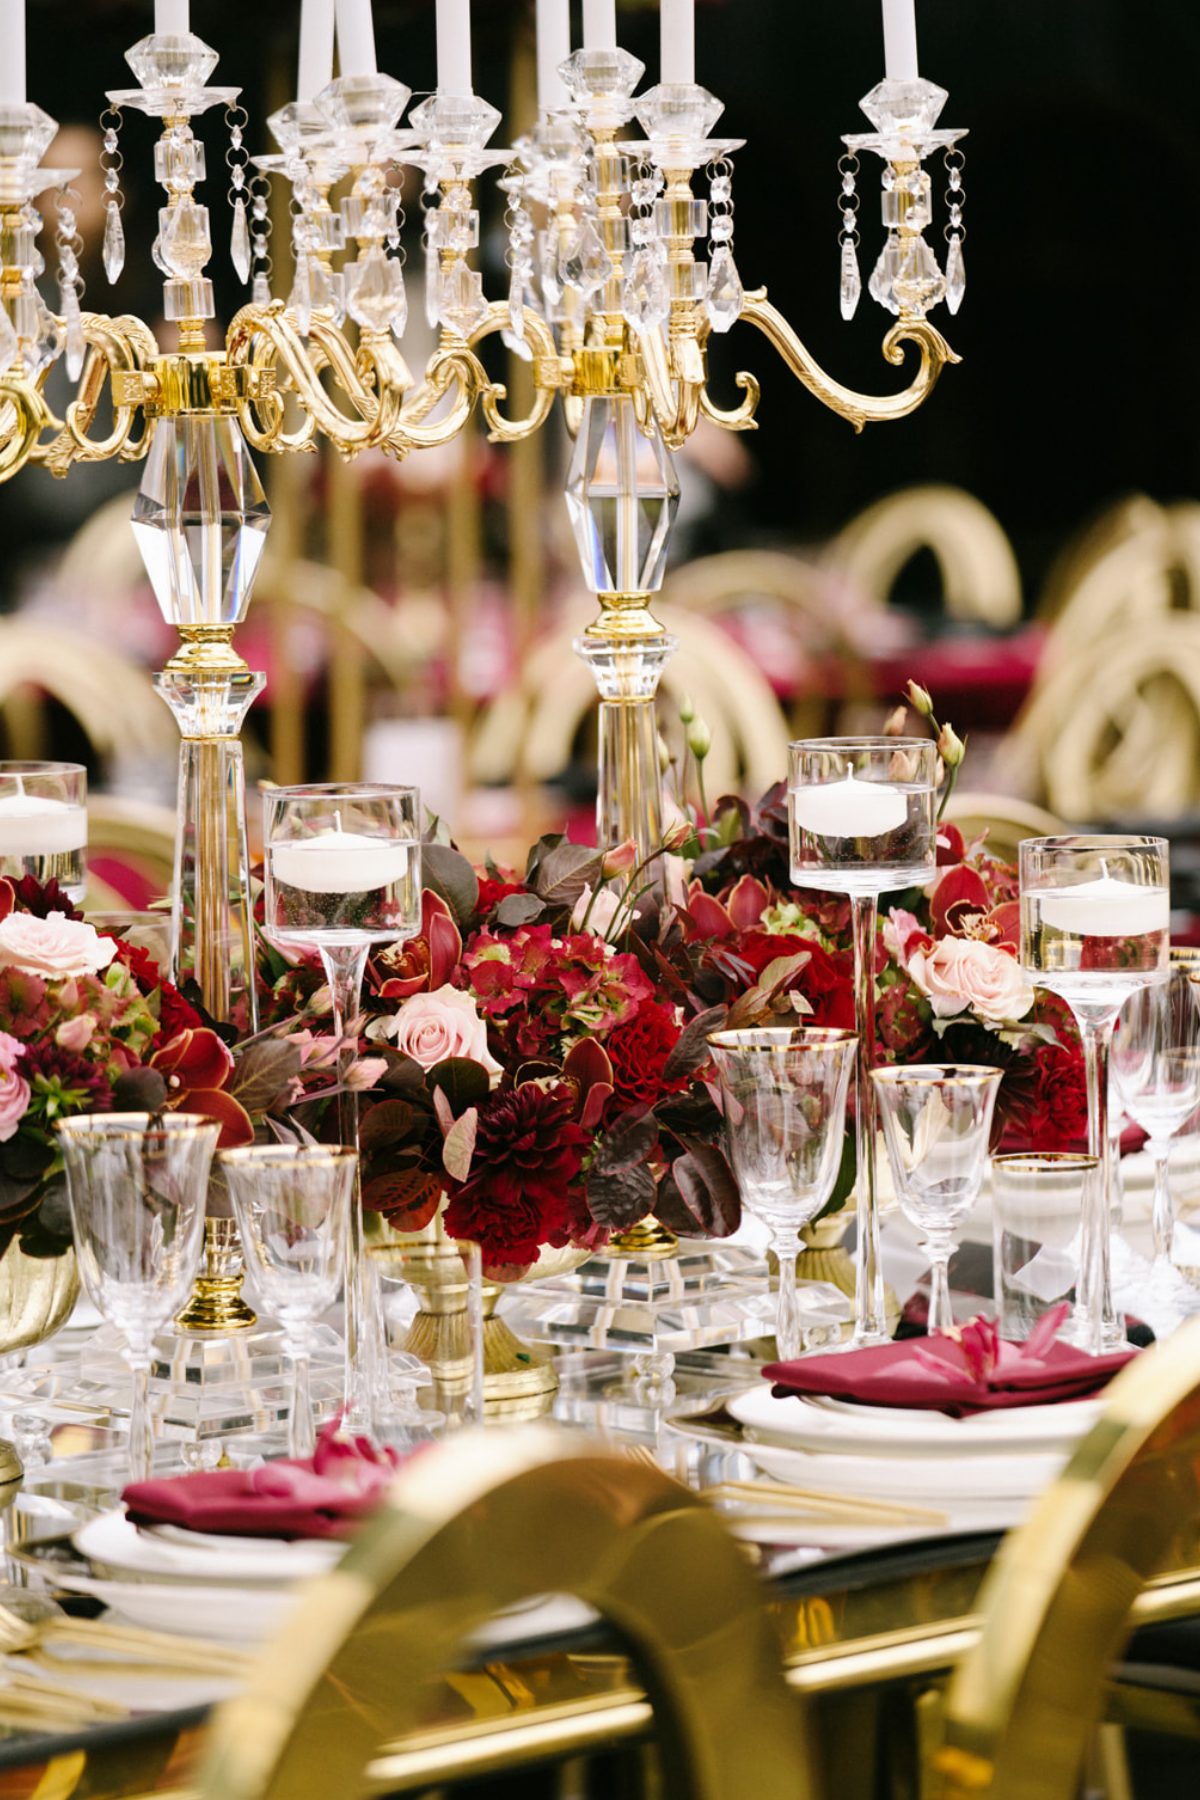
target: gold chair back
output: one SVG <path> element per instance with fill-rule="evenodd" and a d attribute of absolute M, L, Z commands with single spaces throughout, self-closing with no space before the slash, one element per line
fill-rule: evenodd
<path fill-rule="evenodd" d="M 217 1712 L 201 1790 L 202 1800 L 321 1800 L 407 1786 L 404 1751 L 422 1721 L 423 1683 L 451 1667 L 466 1638 L 498 1612 L 539 1594 L 571 1594 L 589 1603 L 620 1631 L 655 1710 L 665 1800 L 805 1800 L 810 1793 L 800 1712 L 784 1686 L 780 1643 L 766 1611 L 764 1592 L 730 1536 L 703 1502 L 656 1469 L 538 1426 L 458 1438 L 416 1457 L 399 1475 L 387 1505 L 370 1520 L 338 1568 L 314 1586 L 244 1692 Z"/>
<path fill-rule="evenodd" d="M 828 547 L 824 560 L 850 583 L 878 601 L 886 601 L 900 572 L 916 552 L 926 548 L 933 553 L 941 573 L 944 611 L 955 619 L 975 620 L 1000 628 L 1016 625 L 1022 616 L 1022 594 L 1019 570 L 1008 538 L 992 513 L 982 503 L 961 489 L 938 484 L 904 489 L 875 503 L 850 522 Z"/>
<path fill-rule="evenodd" d="M 1056 835 L 1068 829 L 1063 821 L 1043 808 L 1013 797 L 956 789 L 945 809 L 944 817 L 959 827 L 968 843 L 986 830 L 986 853 L 1000 860 L 1017 863 L 1019 843 L 1025 838 Z"/>
<path fill-rule="evenodd" d="M 41 695 L 49 695 L 75 716 L 99 756 L 109 757 L 118 752 L 153 757 L 172 752 L 178 736 L 169 713 L 143 670 L 107 646 L 64 630 L 62 626 L 17 616 L 0 619 L 0 704 L 9 738 L 8 755 L 37 757 L 46 754 L 41 716 Z M 35 697 L 32 709 L 26 704 L 31 694 Z"/>
<path fill-rule="evenodd" d="M 948 1699 L 944 1745 L 935 1760 L 942 1777 L 944 1800 L 1077 1800 L 1085 1755 L 1102 1706 L 1106 1679 L 1129 1631 L 1131 1607 L 1146 1584 L 1165 1569 L 1194 1565 L 1200 1513 L 1200 1321 L 1192 1321 L 1163 1344 L 1137 1358 L 1112 1384 L 1100 1419 L 1020 1528 L 1007 1536 L 981 1592 L 982 1632 L 954 1678 Z"/>

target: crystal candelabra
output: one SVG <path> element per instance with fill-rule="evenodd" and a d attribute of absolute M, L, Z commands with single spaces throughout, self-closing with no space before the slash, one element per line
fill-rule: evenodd
<path fill-rule="evenodd" d="M 452 440 L 479 406 L 492 441 L 517 441 L 542 427 L 559 395 L 574 442 L 566 493 L 585 575 L 600 611 L 577 644 L 601 690 L 599 832 L 604 843 L 632 838 L 646 856 L 662 830 L 653 698 L 675 643 L 649 609 L 665 567 L 680 487 L 672 458 L 702 418 L 728 430 L 752 429 L 760 388 L 740 373 L 741 404 L 725 411 L 708 394 L 707 338 L 742 319 L 760 330 L 817 399 L 854 424 L 899 418 L 923 403 L 953 352 L 924 315 L 944 296 L 954 310 L 963 284 L 959 133 L 935 129 L 946 93 L 926 80 L 889 77 L 862 102 L 874 132 L 849 138 L 842 162 L 842 310 L 857 304 L 857 151 L 882 157 L 885 246 L 868 288 L 897 318 L 883 344 L 894 365 L 915 345 L 920 367 L 901 393 L 877 397 L 848 391 L 820 368 L 763 291 L 745 292 L 733 258 L 732 156 L 742 141 L 710 136 L 722 104 L 693 81 L 665 81 L 635 99 L 644 65 L 614 46 L 577 49 L 558 69 L 565 88 L 513 152 L 487 148 L 500 114 L 459 79 L 440 87 L 401 123 L 410 88 L 342 51 L 343 74 L 271 116 L 278 153 L 250 159 L 237 89 L 208 86 L 218 56 L 192 33 L 157 30 L 127 53 L 138 87 L 111 91 L 105 117 L 105 270 L 114 281 L 124 263 L 119 134 L 128 107 L 162 120 L 154 171 L 165 192 L 153 254 L 164 275 L 164 316 L 178 328 L 178 349 L 165 354 L 140 320 L 82 311 L 74 213 L 59 206 L 59 316 L 39 296 L 36 195 L 78 173 L 39 166 L 57 127 L 39 107 L 9 98 L 0 107 L 0 480 L 33 460 L 64 476 L 75 461 L 148 459 L 133 521 L 159 605 L 183 641 L 157 682 L 182 731 L 171 960 L 177 977 L 193 974 L 212 1014 L 254 1022 L 240 724 L 263 682 L 233 650 L 232 633 L 246 611 L 270 516 L 249 451 L 298 452 L 326 438 L 343 458 L 374 447 L 398 457 Z M 206 349 L 213 223 L 194 191 L 205 176 L 205 150 L 191 122 L 217 104 L 227 109 L 233 268 L 252 288 L 219 350 Z M 425 181 L 425 305 L 440 342 L 418 381 L 400 349 L 407 316 L 392 166 L 417 166 Z M 510 239 L 508 297 L 488 303 L 470 257 L 480 237 L 472 184 L 491 165 L 504 165 Z M 277 175 L 292 185 L 294 277 L 288 300 L 272 297 L 268 181 Z M 531 364 L 534 399 L 525 417 L 504 415 L 505 388 L 489 376 L 475 349 L 493 333 Z M 931 220 L 931 183 L 922 163 L 938 147 L 949 155 L 950 253 L 944 276 L 922 234 Z M 47 369 L 61 357 L 77 392 L 60 419 L 44 397 Z M 111 406 L 107 434 L 96 428 L 106 385 Z M 630 142 L 620 135 L 635 115 L 647 137 Z M 692 191 L 702 168 L 709 171 L 707 200 Z M 695 249 L 706 234 L 712 251 L 707 267 Z"/>

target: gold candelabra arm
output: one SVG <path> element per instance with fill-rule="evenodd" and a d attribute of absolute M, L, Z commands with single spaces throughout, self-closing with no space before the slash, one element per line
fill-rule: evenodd
<path fill-rule="evenodd" d="M 736 385 L 743 390 L 745 397 L 739 407 L 728 409 L 719 408 L 711 399 L 706 386 L 700 390 L 699 401 L 700 415 L 726 430 L 757 430 L 756 413 L 761 393 L 760 385 L 756 377 L 746 371 L 739 371 L 735 377 Z"/>
<path fill-rule="evenodd" d="M 400 412 L 398 426 L 387 447 L 402 457 L 409 449 L 431 447 L 449 442 L 465 425 L 470 416 L 477 394 L 490 385 L 486 371 L 464 342 L 436 351 L 427 366 L 424 379 L 407 398 Z M 427 426 L 424 422 L 453 387 L 455 392 L 452 406 L 442 418 Z"/>
<path fill-rule="evenodd" d="M 498 403 L 508 396 L 504 384 L 490 383 L 480 392 L 480 403 L 488 428 L 490 442 L 515 442 L 526 438 L 541 427 L 549 415 L 556 394 L 564 383 L 564 370 L 552 330 L 541 317 L 526 307 L 523 311 L 525 339 L 532 351 L 535 398 L 530 412 L 521 419 L 508 419 L 499 412 Z M 490 334 L 511 328 L 510 307 L 506 302 L 492 302 L 485 317 L 471 334 L 469 341 L 472 347 Z"/>
<path fill-rule="evenodd" d="M 76 397 L 66 409 L 65 421 L 55 437 L 34 452 L 34 460 L 43 463 L 55 476 L 65 476 L 73 462 L 97 462 L 116 457 L 125 462 L 141 461 L 148 449 L 154 426 L 144 415 L 138 432 L 139 408 L 146 397 L 147 372 L 160 350 L 148 326 L 131 314 L 111 318 L 101 315 L 83 314 L 81 328 L 88 350 Z M 112 385 L 112 428 L 106 437 L 95 440 L 89 436 L 107 377 Z"/>
<path fill-rule="evenodd" d="M 239 397 L 238 412 L 243 431 L 252 447 L 273 453 L 312 449 L 318 432 L 329 438 L 341 456 L 352 457 L 364 449 L 384 445 L 396 428 L 403 388 L 412 382 L 403 358 L 373 337 L 355 353 L 332 321 L 315 314 L 310 321 L 311 350 L 307 349 L 285 307 L 278 300 L 266 308 L 251 304 L 235 314 L 226 341 L 230 367 L 249 366 L 257 374 L 249 392 Z M 284 429 L 284 395 L 293 392 L 305 416 L 303 424 L 292 433 Z M 357 418 L 348 415 L 327 392 L 321 378 L 324 369 L 331 369 L 337 388 L 355 410 Z"/>
<path fill-rule="evenodd" d="M 0 482 L 9 479 L 34 457 L 42 432 L 49 427 L 59 423 L 51 412 L 39 388 L 22 377 L 7 374 L 0 378 L 0 415 L 4 421 L 3 435 L 0 439 Z"/>
<path fill-rule="evenodd" d="M 932 391 L 944 365 L 961 361 L 934 326 L 922 319 L 902 317 L 889 331 L 882 346 L 886 360 L 900 366 L 905 359 L 904 343 L 911 342 L 917 345 L 922 363 L 909 387 L 891 396 L 866 396 L 840 385 L 820 367 L 781 313 L 767 299 L 765 288 L 747 293 L 741 318 L 760 329 L 798 379 L 826 406 L 853 424 L 858 433 L 865 423 L 899 419 L 916 410 Z M 744 428 L 746 403 L 732 415 L 737 428 Z M 739 374 L 738 384 L 750 391 L 751 377 Z M 714 417 L 707 407 L 704 416 Z M 719 414 L 714 422 L 724 423 Z"/>

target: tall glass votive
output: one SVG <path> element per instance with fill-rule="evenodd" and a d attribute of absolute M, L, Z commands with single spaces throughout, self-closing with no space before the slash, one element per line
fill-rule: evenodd
<path fill-rule="evenodd" d="M 264 792 L 265 935 L 281 944 L 314 949 L 319 952 L 331 992 L 334 1030 L 342 1046 L 339 1057 L 339 1134 L 342 1145 L 358 1148 L 358 1097 L 348 1078 L 358 1052 L 345 1030 L 359 1012 L 365 963 L 371 947 L 415 936 L 421 925 L 420 799 L 417 788 L 371 784 L 313 784 Z M 361 1191 L 356 1173 L 346 1280 L 347 1422 L 353 1431 L 371 1433 L 384 1352 L 383 1321 L 378 1308 L 371 1306 L 364 1249 Z"/>
<path fill-rule="evenodd" d="M 0 761 L 0 876 L 16 881 L 32 875 L 41 885 L 55 880 L 74 905 L 82 903 L 87 886 L 87 779 L 85 767 L 74 762 Z"/>
<path fill-rule="evenodd" d="M 1078 1025 L 1085 1057 L 1088 1096 L 1089 1152 L 1098 1159 L 1101 1180 L 1090 1188 L 1083 1220 L 1081 1265 L 1073 1333 L 1076 1342 L 1096 1355 L 1123 1346 L 1126 1338 L 1112 1299 L 1109 1206 L 1108 1062 L 1114 1024 L 1125 1000 L 1141 987 L 1167 979 L 1169 964 L 1169 894 L 1168 843 L 1163 838 L 1131 835 L 1069 835 L 1024 840 L 1020 846 L 1021 963 L 1032 981 L 1059 994 L 1069 1004 Z"/>
<path fill-rule="evenodd" d="M 1069 1152 L 1009 1152 L 991 1158 L 993 1246 L 993 1283 L 999 1335 L 1006 1340 L 1025 1341 L 1045 1312 L 1068 1298 L 1078 1281 L 1078 1259 L 1073 1249 L 1099 1179 L 1099 1159 Z"/>
<path fill-rule="evenodd" d="M 875 1028 L 874 975 L 878 895 L 884 891 L 926 884 L 936 869 L 937 748 L 930 740 L 876 737 L 800 740 L 789 745 L 789 831 L 792 880 L 799 885 L 847 894 L 850 901 L 854 948 L 854 986 L 857 1037 L 856 1114 L 858 1254 L 853 1345 L 887 1342 L 876 1191 L 876 1108 L 870 1073 L 874 1060 Z"/>

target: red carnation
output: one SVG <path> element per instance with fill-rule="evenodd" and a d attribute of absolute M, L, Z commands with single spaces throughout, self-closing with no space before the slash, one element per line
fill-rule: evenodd
<path fill-rule="evenodd" d="M 510 895 L 527 893 L 526 889 L 520 881 L 509 881 L 484 875 L 478 879 L 478 900 L 476 908 L 477 917 L 487 919 L 496 905 Z"/>
<path fill-rule="evenodd" d="M 855 1022 L 851 958 L 848 953 L 828 954 L 814 939 L 799 935 L 756 930 L 745 933 L 737 943 L 735 954 L 751 966 L 756 981 L 772 961 L 808 952 L 809 961 L 788 984 L 785 991 L 800 993 L 809 1003 L 813 1011 L 804 1021 L 813 1026 L 853 1030 Z"/>
<path fill-rule="evenodd" d="M 632 1020 L 615 1028 L 603 1042 L 612 1066 L 615 1098 L 620 1110 L 642 1101 L 653 1104 L 665 1093 L 678 1091 L 687 1085 L 687 1076 L 663 1083 L 662 1070 L 681 1033 L 672 1008 L 659 1002 L 649 1002 L 642 1006 Z"/>
<path fill-rule="evenodd" d="M 445 1229 L 451 1237 L 480 1243 L 485 1264 L 527 1266 L 536 1260 L 540 1246 L 567 1229 L 569 1215 L 567 1191 L 579 1173 L 589 1135 L 570 1118 L 576 1101 L 573 1089 L 557 1081 L 544 1088 L 535 1082 L 495 1095 L 480 1109 L 470 1177 L 464 1185 L 451 1184 L 451 1197 L 445 1212 Z"/>

